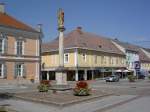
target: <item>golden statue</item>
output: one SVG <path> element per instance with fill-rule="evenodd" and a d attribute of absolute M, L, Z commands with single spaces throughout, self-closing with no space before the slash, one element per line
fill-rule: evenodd
<path fill-rule="evenodd" d="M 64 11 L 60 8 L 58 11 L 58 28 L 64 27 Z"/>

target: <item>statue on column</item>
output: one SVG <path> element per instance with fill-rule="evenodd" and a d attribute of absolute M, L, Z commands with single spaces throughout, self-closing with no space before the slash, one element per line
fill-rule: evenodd
<path fill-rule="evenodd" d="M 64 28 L 64 11 L 60 8 L 58 11 L 58 28 Z"/>

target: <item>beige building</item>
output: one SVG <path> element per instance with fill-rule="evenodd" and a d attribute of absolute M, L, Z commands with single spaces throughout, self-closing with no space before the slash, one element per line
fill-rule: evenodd
<path fill-rule="evenodd" d="M 150 54 L 149 49 L 140 48 L 139 51 L 140 59 L 141 65 L 141 69 L 144 71 L 149 72 L 150 75 Z"/>
<path fill-rule="evenodd" d="M 111 41 L 113 42 L 112 43 L 122 51 L 126 54 L 126 65 L 128 70 L 133 71 L 135 75 L 142 74 L 147 75 L 148 73 L 149 71 L 150 73 L 150 50 L 145 48 L 143 48 L 139 46 L 128 43 L 122 42 L 116 39 Z M 136 62 L 139 62 L 140 66 L 139 70 L 137 70 L 136 69 Z M 141 72 L 139 73 L 137 73 L 137 71 Z"/>
<path fill-rule="evenodd" d="M 17 78 L 26 79 L 28 80 L 33 79 L 36 81 L 40 80 L 39 79 L 40 69 L 40 47 L 41 33 L 34 29 L 11 16 L 6 13 L 4 9 L 4 5 L 2 4 L 0 4 L 0 78 L 3 79 L 14 80 Z"/>
<path fill-rule="evenodd" d="M 78 28 L 69 33 L 64 36 L 64 64 L 65 70 L 67 73 L 67 80 L 76 80 L 76 81 L 84 79 L 85 80 L 89 80 L 97 78 L 99 78 L 110 75 L 115 71 L 119 69 L 125 70 L 126 68 L 125 58 L 125 54 L 114 45 L 109 39 L 93 34 L 86 32 L 83 31 L 81 27 L 76 27 Z M 55 80 L 55 73 L 58 67 L 59 67 L 58 42 L 58 38 L 57 38 L 51 42 L 45 43 L 42 46 L 42 79 Z"/>

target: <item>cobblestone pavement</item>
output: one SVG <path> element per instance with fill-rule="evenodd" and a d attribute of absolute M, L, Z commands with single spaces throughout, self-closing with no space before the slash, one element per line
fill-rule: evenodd
<path fill-rule="evenodd" d="M 26 101 L 11 99 L 0 99 L 0 105 L 8 105 L 8 107 L 16 110 L 19 112 L 149 112 L 150 108 L 149 103 L 150 105 L 150 81 L 146 80 L 141 80 L 137 81 L 134 83 L 130 83 L 126 80 L 121 80 L 120 82 L 110 83 L 106 83 L 105 81 L 99 80 L 100 81 L 95 81 L 89 82 L 91 86 L 94 90 L 97 90 L 111 92 L 115 93 L 111 96 L 110 96 L 103 98 L 98 98 L 94 100 L 78 103 L 71 105 L 63 107 L 59 106 L 59 107 L 37 103 L 30 102 Z M 74 83 L 70 82 L 72 86 Z"/>
<path fill-rule="evenodd" d="M 55 106 L 39 104 L 25 101 L 17 100 L 8 99 L 3 101 L 3 103 L 8 104 L 10 104 L 9 108 L 13 108 L 13 109 L 18 111 L 19 112 L 92 112 L 97 110 L 101 108 L 107 107 L 130 99 L 135 98 L 135 96 L 129 95 L 124 95 L 123 97 L 121 96 L 110 96 L 106 98 L 102 99 L 98 99 L 94 101 L 85 102 L 77 104 L 72 105 L 68 107 L 55 107 Z"/>

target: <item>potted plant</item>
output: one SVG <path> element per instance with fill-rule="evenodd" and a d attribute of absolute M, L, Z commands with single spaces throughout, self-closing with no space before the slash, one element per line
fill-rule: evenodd
<path fill-rule="evenodd" d="M 39 92 L 48 92 L 49 87 L 48 86 L 44 84 L 40 84 L 37 88 L 38 88 Z"/>
<path fill-rule="evenodd" d="M 41 80 L 40 83 L 41 84 L 47 85 L 49 88 L 51 86 L 50 81 L 51 80 Z"/>
<path fill-rule="evenodd" d="M 32 84 L 33 82 L 34 84 L 34 76 L 32 75 L 30 80 Z"/>
<path fill-rule="evenodd" d="M 150 76 L 148 76 L 149 81 L 150 80 Z"/>
<path fill-rule="evenodd" d="M 74 91 L 74 95 L 79 96 L 85 96 L 90 95 L 90 90 L 87 82 L 83 81 L 79 81 L 78 83 L 77 81 L 75 88 L 72 90 Z"/>
<path fill-rule="evenodd" d="M 135 82 L 136 77 L 132 75 L 129 75 L 128 78 L 129 82 Z"/>

